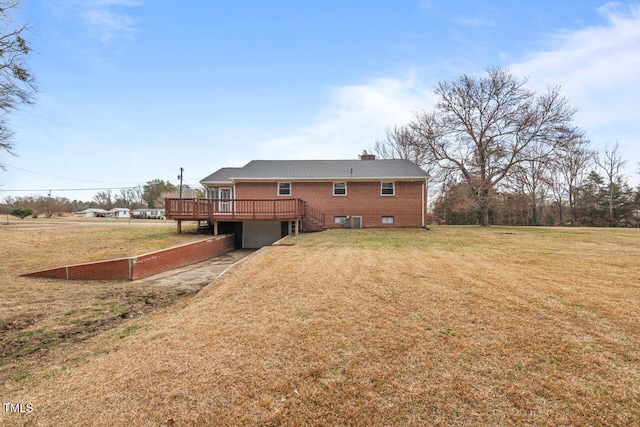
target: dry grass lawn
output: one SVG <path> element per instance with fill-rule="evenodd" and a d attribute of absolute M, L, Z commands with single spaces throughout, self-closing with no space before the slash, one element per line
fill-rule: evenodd
<path fill-rule="evenodd" d="M 0 381 L 3 404 L 13 388 L 32 384 L 62 369 L 66 369 L 84 357 L 77 344 L 86 341 L 101 332 L 155 309 L 172 303 L 181 296 L 181 291 L 169 288 L 163 289 L 116 281 L 65 281 L 20 277 L 22 273 L 70 264 L 136 255 L 202 238 L 191 234 L 177 235 L 173 223 L 133 222 L 130 227 L 126 221 L 86 220 L 78 222 L 57 218 L 53 219 L 39 219 L 11 220 L 8 226 L 3 220 L 0 227 Z"/>
<path fill-rule="evenodd" d="M 103 425 L 363 425 L 640 425 L 640 229 L 586 229 L 438 227 L 432 230 L 336 230 L 288 239 L 296 246 L 267 247 L 255 253 L 184 304 L 173 305 L 135 322 L 136 329 L 124 337 L 110 332 L 95 340 L 84 362 L 54 372 L 41 381 L 16 383 L 5 401 L 31 403 L 35 411 L 28 414 L 0 414 L 0 425 Z"/>

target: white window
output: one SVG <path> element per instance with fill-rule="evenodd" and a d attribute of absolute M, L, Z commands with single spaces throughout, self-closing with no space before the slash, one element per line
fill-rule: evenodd
<path fill-rule="evenodd" d="M 334 223 L 337 224 L 345 224 L 347 220 L 347 217 L 345 216 L 334 216 Z"/>
<path fill-rule="evenodd" d="M 392 216 L 382 216 L 382 224 L 394 224 L 394 217 Z"/>
<path fill-rule="evenodd" d="M 381 195 L 386 196 L 384 195 L 391 196 L 395 195 L 395 189 L 394 182 L 382 182 L 381 185 Z"/>
<path fill-rule="evenodd" d="M 291 194 L 291 183 L 289 182 L 281 182 L 279 183 L 278 184 L 278 196 L 290 196 Z"/>
<path fill-rule="evenodd" d="M 333 185 L 333 195 L 336 196 L 346 196 L 347 194 L 347 183 L 345 182 L 334 182 Z"/>

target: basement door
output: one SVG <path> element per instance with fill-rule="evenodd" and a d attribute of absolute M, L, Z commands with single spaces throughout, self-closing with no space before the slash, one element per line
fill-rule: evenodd
<path fill-rule="evenodd" d="M 242 247 L 245 248 L 259 248 L 270 245 L 281 238 L 281 221 L 244 221 L 242 227 L 243 228 L 242 235 L 243 242 Z"/>

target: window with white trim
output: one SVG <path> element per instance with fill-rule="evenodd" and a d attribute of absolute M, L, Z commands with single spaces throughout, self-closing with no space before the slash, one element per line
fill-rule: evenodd
<path fill-rule="evenodd" d="M 336 196 L 346 196 L 347 194 L 347 183 L 345 182 L 334 182 L 333 185 L 333 195 Z"/>
<path fill-rule="evenodd" d="M 279 183 L 278 184 L 278 196 L 290 196 L 291 194 L 291 183 L 289 182 L 281 182 Z"/>
<path fill-rule="evenodd" d="M 394 224 L 394 217 L 392 216 L 382 216 L 382 224 Z"/>
<path fill-rule="evenodd" d="M 381 182 L 381 195 L 386 196 L 391 196 L 395 195 L 395 187 L 394 182 Z"/>

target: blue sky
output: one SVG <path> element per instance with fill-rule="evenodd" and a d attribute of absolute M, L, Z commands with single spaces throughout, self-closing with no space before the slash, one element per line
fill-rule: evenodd
<path fill-rule="evenodd" d="M 529 76 L 532 89 L 559 84 L 578 110 L 576 121 L 598 149 L 618 142 L 627 161 L 626 173 L 632 183 L 639 183 L 640 139 L 640 2 L 491 0 L 487 1 L 411 0 L 379 1 L 336 0 L 213 1 L 117 0 L 25 0 L 16 20 L 28 20 L 33 28 L 29 40 L 35 52 L 29 63 L 40 88 L 36 105 L 24 107 L 12 119 L 17 158 L 0 153 L 0 161 L 8 165 L 8 171 L 0 173 L 0 197 L 45 193 L 53 188 L 53 195 L 90 201 L 96 190 L 59 190 L 136 186 L 156 178 L 175 182 L 180 167 L 185 167 L 185 182 L 192 185 L 222 166 L 240 166 L 253 159 L 325 159 L 354 158 L 384 135 L 385 127 L 406 123 L 415 111 L 432 108 L 434 84 L 464 74 L 481 75 L 487 67 L 501 66 L 521 77 Z"/>

